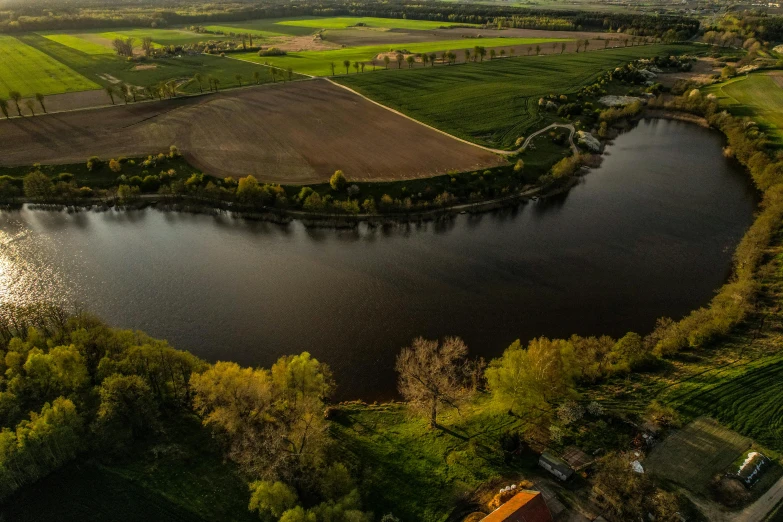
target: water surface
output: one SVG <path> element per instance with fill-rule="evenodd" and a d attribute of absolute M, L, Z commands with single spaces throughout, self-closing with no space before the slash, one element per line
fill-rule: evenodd
<path fill-rule="evenodd" d="M 286 226 L 157 211 L 57 213 L 28 210 L 0 214 L 0 301 L 24 302 L 45 299 L 82 304 L 115 326 L 142 329 L 209 360 L 232 360 L 248 365 L 270 365 L 278 356 L 307 350 L 334 367 L 342 398 L 385 399 L 394 395 L 394 356 L 416 336 L 462 335 L 473 353 L 492 359 L 517 338 L 604 334 L 619 336 L 630 330 L 648 332 L 658 316 L 678 317 L 707 302 L 730 273 L 732 251 L 751 222 L 757 198 L 742 170 L 722 157 L 720 134 L 680 122 L 652 120 L 619 137 L 602 164 L 566 195 L 483 216 L 459 216 L 453 222 L 391 229 L 311 230 L 296 222 Z"/>

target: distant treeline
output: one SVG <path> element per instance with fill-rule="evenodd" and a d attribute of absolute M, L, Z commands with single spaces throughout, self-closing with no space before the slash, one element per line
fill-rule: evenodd
<path fill-rule="evenodd" d="M 70 3 L 63 5 L 53 1 L 16 4 L 0 12 L 0 31 L 7 32 L 130 26 L 159 27 L 204 23 L 235 22 L 254 19 L 305 16 L 362 16 L 439 21 L 454 23 L 495 24 L 518 27 L 572 30 L 621 31 L 642 35 L 659 35 L 670 30 L 690 36 L 699 30 L 699 21 L 694 18 L 674 15 L 655 15 L 530 9 L 506 6 L 494 6 L 463 4 L 445 4 L 441 2 L 417 2 L 402 0 L 381 3 L 369 2 L 358 4 L 338 0 L 333 2 L 271 3 L 262 5 L 241 3 L 222 5 L 177 4 L 131 3 L 111 7 L 93 6 L 88 2 L 82 6 Z"/>

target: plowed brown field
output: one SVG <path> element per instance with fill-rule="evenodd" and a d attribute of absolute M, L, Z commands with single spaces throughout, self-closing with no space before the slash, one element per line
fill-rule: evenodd
<path fill-rule="evenodd" d="M 4 143 L 0 166 L 79 163 L 94 155 L 104 158 L 141 156 L 163 151 L 176 144 L 191 163 L 209 174 L 222 177 L 252 174 L 264 181 L 292 184 L 325 182 L 336 169 L 342 169 L 350 179 L 371 181 L 409 179 L 433 176 L 452 170 L 467 171 L 501 164 L 506 160 L 480 148 L 453 139 L 386 110 L 324 80 L 315 80 L 237 90 L 216 95 L 48 115 L 0 122 L 0 142 Z"/>

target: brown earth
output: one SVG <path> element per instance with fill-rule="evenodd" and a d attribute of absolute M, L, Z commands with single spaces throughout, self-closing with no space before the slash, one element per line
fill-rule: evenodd
<path fill-rule="evenodd" d="M 66 93 L 46 96 L 44 101 L 47 111 L 52 112 L 66 111 L 104 106 L 108 106 L 112 104 L 111 100 L 104 90 L 92 90 L 90 91 L 85 91 Z M 28 112 L 23 104 L 23 115 Z M 38 102 L 36 100 L 36 112 L 39 112 Z M 16 113 L 15 108 L 12 108 L 12 115 Z M 114 101 L 118 101 L 118 96 Z"/>
<path fill-rule="evenodd" d="M 241 89 L 219 94 L 48 115 L 0 121 L 0 142 L 17 145 L 3 149 L 0 166 L 78 163 L 95 154 L 103 158 L 143 156 L 167 150 L 170 144 L 177 145 L 189 162 L 206 173 L 220 177 L 252 174 L 266 182 L 297 184 L 325 182 L 336 169 L 342 169 L 351 180 L 382 181 L 428 177 L 454 170 L 465 171 L 503 164 L 505 159 L 479 148 L 456 140 L 404 118 L 323 80 L 313 80 Z"/>
<path fill-rule="evenodd" d="M 716 67 L 717 60 L 710 58 L 699 58 L 693 65 L 691 71 L 683 72 L 665 73 L 658 76 L 658 81 L 666 87 L 672 87 L 678 81 L 692 81 L 701 84 L 707 84 L 713 82 L 713 74 L 720 74 L 720 69 Z"/>

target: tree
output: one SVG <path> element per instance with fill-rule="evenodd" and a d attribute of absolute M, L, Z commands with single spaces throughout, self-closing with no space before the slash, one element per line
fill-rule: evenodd
<path fill-rule="evenodd" d="M 261 80 L 261 75 L 260 71 L 256 70 L 253 74 L 253 77 L 256 85 L 259 85 Z"/>
<path fill-rule="evenodd" d="M 466 63 L 470 61 L 471 56 L 471 52 L 469 49 L 465 49 L 464 52 L 465 61 Z"/>
<path fill-rule="evenodd" d="M 99 389 L 100 403 L 96 420 L 93 428 L 97 435 L 107 445 L 113 449 L 117 448 L 117 444 L 124 445 L 138 438 L 152 428 L 158 418 L 158 408 L 149 385 L 139 375 L 129 375 L 113 374 L 105 379 L 101 384 Z"/>
<path fill-rule="evenodd" d="M 430 53 L 430 62 L 432 67 L 434 67 L 436 59 L 436 55 L 433 51 L 433 53 Z"/>
<path fill-rule="evenodd" d="M 242 201 L 250 204 L 257 203 L 261 195 L 261 188 L 256 178 L 251 175 L 246 176 L 248 177 L 240 178 L 236 192 L 237 197 Z"/>
<path fill-rule="evenodd" d="M 385 69 L 388 69 L 389 64 L 391 60 L 390 59 L 388 55 L 385 55 L 383 59 L 384 65 L 385 65 Z"/>
<path fill-rule="evenodd" d="M 5 98 L 0 98 L 0 112 L 8 119 L 10 119 L 9 108 L 8 100 L 4 99 Z"/>
<path fill-rule="evenodd" d="M 30 110 L 32 116 L 35 116 L 35 104 L 33 100 L 32 99 L 28 99 L 24 101 L 25 106 Z"/>
<path fill-rule="evenodd" d="M 540 55 L 541 51 L 541 47 L 540 45 L 536 45 L 535 51 L 537 56 Z"/>
<path fill-rule="evenodd" d="M 255 481 L 249 485 L 251 496 L 248 510 L 257 512 L 262 516 L 268 515 L 277 520 L 287 511 L 295 507 L 298 502 L 298 495 L 294 489 L 282 482 L 278 481 Z"/>
<path fill-rule="evenodd" d="M 529 56 L 531 53 L 533 49 L 533 47 L 532 46 L 528 46 L 527 49 L 527 55 Z"/>
<path fill-rule="evenodd" d="M 196 73 L 193 78 L 198 84 L 200 91 L 200 93 L 203 93 L 203 81 L 204 79 L 202 74 L 200 73 Z"/>
<path fill-rule="evenodd" d="M 354 61 L 353 64 L 353 68 L 355 69 L 355 73 L 358 74 L 360 66 L 358 61 Z"/>
<path fill-rule="evenodd" d="M 242 82 L 243 78 L 242 75 L 237 73 L 235 76 L 235 78 L 237 81 L 239 85 L 239 87 L 242 87 Z"/>
<path fill-rule="evenodd" d="M 276 80 L 278 72 L 276 68 L 272 67 L 268 69 L 271 77 L 272 77 L 273 81 L 273 83 L 276 83 Z"/>
<path fill-rule="evenodd" d="M 45 99 L 44 95 L 40 93 L 36 93 L 35 96 L 36 99 L 40 105 L 44 113 L 48 113 L 47 112 L 44 102 L 44 98 Z"/>
<path fill-rule="evenodd" d="M 333 190 L 337 191 L 341 191 L 347 186 L 348 182 L 342 170 L 337 170 L 330 179 L 330 186 Z"/>
<path fill-rule="evenodd" d="M 113 85 L 109 85 L 105 87 L 105 91 L 106 93 L 110 98 L 112 105 L 115 105 L 115 101 L 114 97 L 115 93 L 115 89 Z"/>
<path fill-rule="evenodd" d="M 413 65 L 415 62 L 415 58 L 413 55 L 409 55 L 406 57 L 406 61 L 408 65 L 409 69 L 413 67 Z"/>
<path fill-rule="evenodd" d="M 21 93 L 17 91 L 10 91 L 9 94 L 9 98 L 14 102 L 19 116 L 22 116 L 20 106 L 19 104 L 22 99 Z"/>
<path fill-rule="evenodd" d="M 144 52 L 146 57 L 150 57 L 152 54 L 154 46 L 152 38 L 147 36 L 142 39 L 141 47 Z"/>
<path fill-rule="evenodd" d="M 401 67 L 401 65 L 404 60 L 404 55 L 401 53 L 397 53 L 396 56 L 396 61 L 398 65 L 398 69 L 402 68 Z"/>
<path fill-rule="evenodd" d="M 437 414 L 439 406 L 446 406 L 458 409 L 462 403 L 470 398 L 476 389 L 469 379 L 475 368 L 474 364 L 467 360 L 468 348 L 460 338 L 450 337 L 441 342 L 417 338 L 410 347 L 403 348 L 395 363 L 398 374 L 398 390 L 413 408 L 428 413 L 430 426 L 437 427 Z"/>
<path fill-rule="evenodd" d="M 423 66 L 426 67 L 426 66 L 429 61 L 429 55 L 426 53 L 422 53 L 421 58 Z"/>
<path fill-rule="evenodd" d="M 34 200 L 41 201 L 45 200 L 53 194 L 54 190 L 54 186 L 50 178 L 39 170 L 36 170 L 26 175 L 23 180 L 23 185 L 24 193 L 26 197 Z"/>
<path fill-rule="evenodd" d="M 350 61 L 348 60 L 344 60 L 343 63 L 344 68 L 345 66 L 346 74 L 349 74 Z"/>
<path fill-rule="evenodd" d="M 331 75 L 334 76 L 335 76 L 335 67 L 336 67 L 334 62 L 331 62 L 330 65 L 331 71 Z"/>
<path fill-rule="evenodd" d="M 590 44 L 590 40 L 589 39 L 585 39 L 583 43 L 584 52 L 587 52 L 587 50 Z"/>
<path fill-rule="evenodd" d="M 561 50 L 560 55 L 561 53 L 562 55 L 566 48 L 566 42 L 561 42 Z"/>
<path fill-rule="evenodd" d="M 525 350 L 517 340 L 506 350 L 501 358 L 493 360 L 486 372 L 487 384 L 495 400 L 512 408 L 532 409 L 549 411 L 556 402 L 571 395 L 573 391 L 575 373 L 573 359 L 573 347 L 564 340 L 551 340 L 542 337 L 531 341 Z"/>

